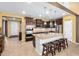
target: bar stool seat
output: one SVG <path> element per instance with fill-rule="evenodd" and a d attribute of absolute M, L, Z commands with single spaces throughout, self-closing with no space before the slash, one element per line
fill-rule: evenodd
<path fill-rule="evenodd" d="M 59 53 L 60 51 L 59 41 L 57 40 L 53 41 L 52 44 L 54 44 L 55 52 L 57 49 Z"/>
<path fill-rule="evenodd" d="M 43 50 L 42 55 L 47 56 L 48 56 L 49 50 L 49 43 L 45 43 L 44 45 L 43 43 Z"/>
<path fill-rule="evenodd" d="M 63 38 L 59 39 L 59 40 L 60 52 L 62 48 L 65 49 L 66 48 L 65 44 L 65 40 Z"/>
<path fill-rule="evenodd" d="M 54 45 L 51 44 L 53 43 L 48 42 L 50 43 L 47 43 L 43 44 L 43 50 L 42 55 L 47 56 L 48 56 L 49 52 L 50 54 L 51 52 L 52 56 L 56 54 L 55 53 Z"/>

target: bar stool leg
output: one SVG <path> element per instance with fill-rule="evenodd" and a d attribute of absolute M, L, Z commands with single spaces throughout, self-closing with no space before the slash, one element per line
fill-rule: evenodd
<path fill-rule="evenodd" d="M 54 55 L 56 55 L 55 48 L 54 50 Z"/>
<path fill-rule="evenodd" d="M 52 53 L 51 51 L 52 55 L 52 56 L 56 55 L 55 49 L 53 49 Z M 54 48 L 54 47 L 53 46 L 53 48 Z"/>
<path fill-rule="evenodd" d="M 65 41 L 65 47 L 68 47 L 68 42 L 66 38 Z"/>
<path fill-rule="evenodd" d="M 63 43 L 63 50 L 66 48 L 65 41 Z"/>
<path fill-rule="evenodd" d="M 68 42 L 66 38 L 66 45 L 68 48 Z"/>
<path fill-rule="evenodd" d="M 42 56 L 48 56 L 49 51 L 48 50 L 49 47 L 43 46 Z"/>
<path fill-rule="evenodd" d="M 62 51 L 61 50 L 61 48 L 59 44 L 58 46 L 58 52 Z"/>

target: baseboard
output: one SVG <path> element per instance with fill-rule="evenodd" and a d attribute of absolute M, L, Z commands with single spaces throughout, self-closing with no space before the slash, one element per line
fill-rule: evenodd
<path fill-rule="evenodd" d="M 74 44 L 79 44 L 79 43 L 70 41 L 71 42 Z"/>
<path fill-rule="evenodd" d="M 79 44 L 79 43 L 75 43 L 75 44 Z"/>

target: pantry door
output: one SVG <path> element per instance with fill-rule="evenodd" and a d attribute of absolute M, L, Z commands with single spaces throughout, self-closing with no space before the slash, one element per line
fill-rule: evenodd
<path fill-rule="evenodd" d="M 63 29 L 64 37 L 68 39 L 70 41 L 72 41 L 72 20 L 66 20 L 68 21 L 64 21 L 63 25 Z"/>

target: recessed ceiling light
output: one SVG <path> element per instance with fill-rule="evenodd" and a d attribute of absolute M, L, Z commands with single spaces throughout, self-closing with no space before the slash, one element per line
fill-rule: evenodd
<path fill-rule="evenodd" d="M 26 14 L 26 12 L 24 11 L 22 11 L 22 14 Z"/>
<path fill-rule="evenodd" d="M 40 17 L 42 17 L 41 13 L 39 16 Z"/>
<path fill-rule="evenodd" d="M 46 11 L 46 14 L 49 14 L 49 11 Z"/>
<path fill-rule="evenodd" d="M 64 15 L 66 15 L 66 13 L 61 14 Z"/>

